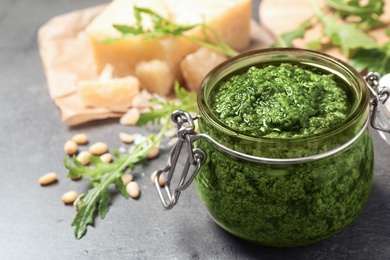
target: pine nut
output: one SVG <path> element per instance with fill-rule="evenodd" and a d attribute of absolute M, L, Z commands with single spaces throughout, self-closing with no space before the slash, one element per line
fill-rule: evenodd
<path fill-rule="evenodd" d="M 125 186 L 130 182 L 133 180 L 133 175 L 129 174 L 130 173 L 126 173 L 122 175 L 122 181 Z"/>
<path fill-rule="evenodd" d="M 69 191 L 64 194 L 63 194 L 62 198 L 61 198 L 64 203 L 67 204 L 71 204 L 76 200 L 78 196 L 77 192 L 73 191 Z"/>
<path fill-rule="evenodd" d="M 82 177 L 82 175 L 77 175 L 76 177 L 70 178 L 75 181 L 76 181 L 81 179 Z"/>
<path fill-rule="evenodd" d="M 76 144 L 77 143 L 71 140 L 68 140 L 64 145 L 64 150 L 68 155 L 72 155 L 76 153 L 78 149 L 78 145 Z"/>
<path fill-rule="evenodd" d="M 94 144 L 89 147 L 89 152 L 94 155 L 101 155 L 107 152 L 108 150 L 108 148 L 106 144 L 102 142 L 98 142 Z"/>
<path fill-rule="evenodd" d="M 163 174 L 162 173 L 159 177 L 159 184 L 161 187 L 165 185 L 165 178 Z M 153 185 L 155 184 L 155 177 L 157 173 L 157 171 L 154 171 L 151 175 L 151 177 L 150 178 Z"/>
<path fill-rule="evenodd" d="M 86 165 L 89 163 L 89 158 L 91 155 L 91 153 L 87 151 L 82 151 L 77 155 L 77 159 L 81 164 Z"/>
<path fill-rule="evenodd" d="M 121 132 L 120 134 L 119 132 L 119 137 L 122 142 L 127 143 L 133 143 L 135 139 L 134 136 L 123 132 Z"/>
<path fill-rule="evenodd" d="M 153 147 L 148 151 L 146 156 L 148 159 L 152 159 L 157 157 L 159 154 L 159 144 L 157 144 L 157 145 Z"/>
<path fill-rule="evenodd" d="M 81 145 L 82 144 L 86 144 L 88 142 L 88 138 L 86 134 L 80 133 L 81 134 L 77 134 L 72 137 L 72 140 L 77 144 Z"/>
<path fill-rule="evenodd" d="M 132 181 L 130 182 L 126 185 L 126 190 L 127 192 L 130 196 L 131 197 L 135 199 L 139 197 L 140 193 L 139 188 L 139 186 L 137 182 Z"/>
<path fill-rule="evenodd" d="M 112 160 L 112 155 L 110 153 L 106 153 L 102 155 L 101 154 L 100 159 L 105 163 L 110 163 Z"/>
<path fill-rule="evenodd" d="M 132 108 L 126 112 L 120 119 L 120 123 L 123 125 L 136 125 L 137 122 L 140 116 L 140 114 L 139 110 L 135 108 Z"/>
<path fill-rule="evenodd" d="M 44 175 L 39 178 L 39 184 L 43 186 L 53 183 L 57 180 L 57 174 L 54 172 L 50 172 Z"/>

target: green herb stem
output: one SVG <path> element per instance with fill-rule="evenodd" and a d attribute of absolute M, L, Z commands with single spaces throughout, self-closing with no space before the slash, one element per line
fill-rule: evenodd
<path fill-rule="evenodd" d="M 103 39 L 100 43 L 109 44 L 119 40 L 127 39 L 133 37 L 140 36 L 144 36 L 143 42 L 146 42 L 167 36 L 179 37 L 183 37 L 196 44 L 221 53 L 231 57 L 236 56 L 238 53 L 226 44 L 217 30 L 203 23 L 191 25 L 181 25 L 170 21 L 162 17 L 150 9 L 145 8 L 141 8 L 134 6 L 134 13 L 136 20 L 136 24 L 132 26 L 126 25 L 115 24 L 112 26 L 122 34 L 120 37 Z M 142 18 L 141 14 L 150 15 L 153 25 L 151 29 L 144 29 L 142 26 Z M 185 33 L 197 27 L 200 27 L 204 38 L 203 40 L 198 38 L 186 35 Z M 215 41 L 209 37 L 208 33 L 215 37 Z"/>
<path fill-rule="evenodd" d="M 373 14 L 381 14 L 383 6 L 382 1 L 370 1 L 370 3 L 364 6 L 360 6 L 358 2 L 360 1 L 354 1 L 358 3 L 353 5 L 353 4 L 338 0 L 326 0 L 326 4 L 330 7 L 340 12 L 344 12 L 349 13 L 355 15 L 367 15 L 371 16 Z"/>

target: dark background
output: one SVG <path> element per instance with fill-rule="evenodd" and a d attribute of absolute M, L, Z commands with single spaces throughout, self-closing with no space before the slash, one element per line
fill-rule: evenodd
<path fill-rule="evenodd" d="M 37 45 L 37 30 L 51 17 L 71 11 L 107 2 L 102 0 L 54 0 L 0 0 L 0 174 L 0 259 L 390 259 L 390 180 L 389 176 L 390 156 L 390 147 L 373 131 L 376 155 L 374 184 L 367 206 L 358 218 L 342 232 L 320 243 L 305 247 L 285 249 L 269 248 L 252 244 L 234 237 L 219 228 L 210 218 L 201 204 L 192 186 L 183 193 L 178 205 L 172 211 L 164 211 L 149 178 L 149 173 L 165 164 L 168 153 L 165 149 L 158 159 L 136 170 L 142 193 L 139 200 L 126 200 L 119 195 L 114 195 L 109 212 L 104 220 L 97 219 L 94 227 L 89 227 L 87 235 L 79 241 L 75 239 L 70 225 L 76 213 L 72 206 L 64 206 L 60 199 L 64 192 L 73 189 L 81 193 L 90 186 L 82 181 L 75 182 L 65 178 L 66 170 L 63 165 L 63 143 L 76 133 L 85 132 L 92 142 L 102 140 L 108 143 L 111 150 L 117 149 L 122 145 L 117 135 L 121 131 L 138 133 L 152 130 L 121 126 L 116 119 L 105 120 L 70 128 L 60 122 L 60 114 L 49 96 Z M 49 187 L 40 187 L 37 182 L 40 175 L 55 170 L 59 176 L 59 182 Z"/>

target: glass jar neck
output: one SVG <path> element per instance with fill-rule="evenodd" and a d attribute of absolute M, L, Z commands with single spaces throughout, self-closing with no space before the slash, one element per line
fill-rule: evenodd
<path fill-rule="evenodd" d="M 294 158 L 305 157 L 323 153 L 344 145 L 354 138 L 365 126 L 369 113 L 369 92 L 363 79 L 356 70 L 343 62 L 328 55 L 306 50 L 285 48 L 281 49 L 269 49 L 252 51 L 237 56 L 223 63 L 212 70 L 204 79 L 201 90 L 198 96 L 199 120 L 199 126 L 200 132 L 210 135 L 214 140 L 231 149 L 252 156 L 275 158 Z M 293 138 L 271 138 L 257 137 L 236 131 L 223 123 L 213 112 L 211 98 L 219 83 L 230 77 L 248 69 L 253 66 L 262 67 L 271 64 L 280 64 L 283 63 L 291 63 L 323 71 L 328 74 L 332 74 L 347 87 L 351 102 L 351 111 L 347 119 L 338 125 L 319 134 Z"/>

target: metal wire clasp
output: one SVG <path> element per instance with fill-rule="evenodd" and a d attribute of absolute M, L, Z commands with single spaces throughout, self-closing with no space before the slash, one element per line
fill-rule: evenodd
<path fill-rule="evenodd" d="M 154 181 L 160 199 L 165 209 L 172 209 L 176 204 L 182 191 L 186 189 L 191 183 L 193 181 L 201 166 L 205 161 L 206 155 L 203 151 L 193 146 L 193 141 L 192 136 L 196 135 L 194 122 L 197 118 L 197 116 L 191 116 L 187 111 L 177 110 L 171 114 L 171 120 L 177 125 L 178 131 L 178 140 L 172 149 L 170 153 L 166 167 L 157 171 Z M 186 146 L 187 157 L 180 177 L 177 186 L 172 193 L 172 191 L 170 186 L 177 164 L 180 155 L 181 155 L 183 146 Z M 159 179 L 161 174 L 168 173 L 166 179 L 165 186 L 162 190 L 159 185 Z M 163 190 L 165 190 L 165 195 L 163 194 Z"/>
<path fill-rule="evenodd" d="M 380 131 L 390 133 L 390 122 L 388 116 L 390 113 L 384 105 L 390 96 L 390 89 L 387 87 L 381 87 L 379 83 L 380 77 L 379 73 L 375 72 L 370 72 L 363 78 L 366 82 L 367 86 L 373 95 L 373 98 L 371 98 L 370 103 L 372 106 L 372 111 L 370 123 L 373 128 Z"/>

